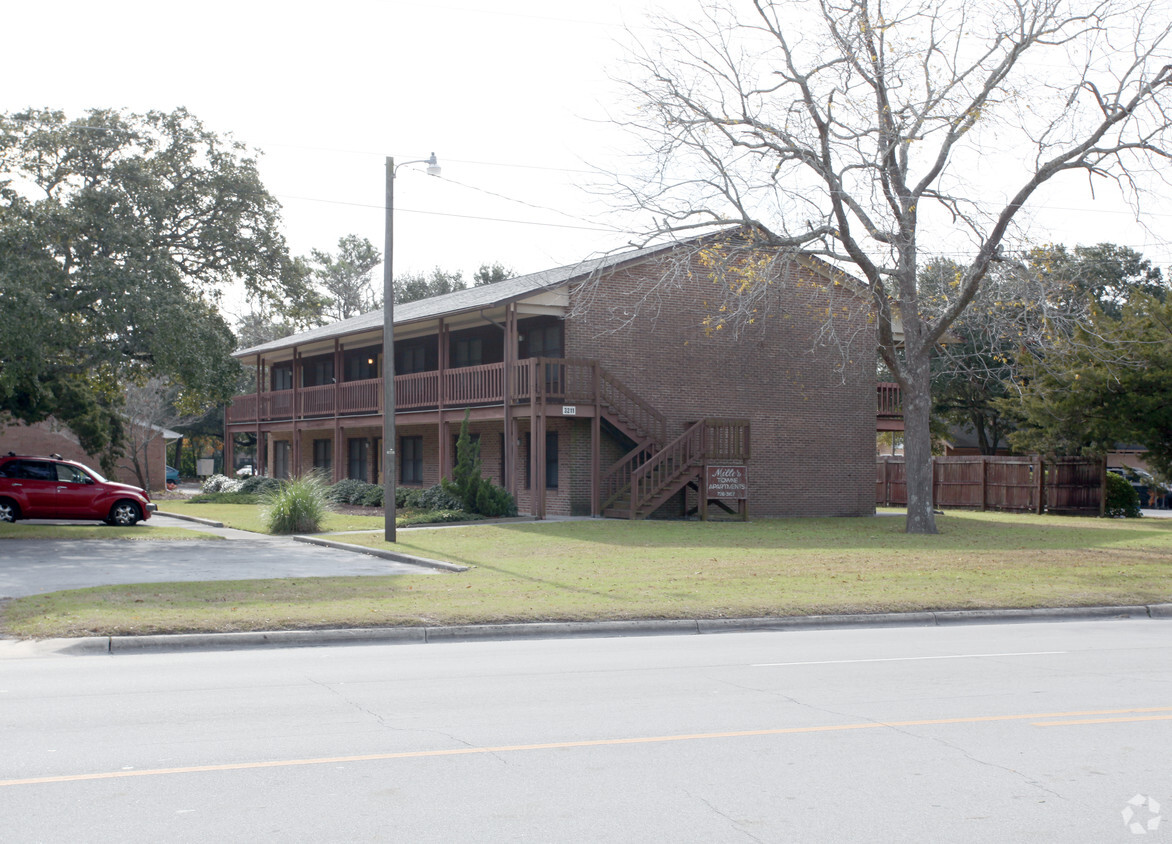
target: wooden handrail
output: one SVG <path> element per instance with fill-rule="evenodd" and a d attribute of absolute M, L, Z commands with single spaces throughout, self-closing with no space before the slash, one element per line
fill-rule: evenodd
<path fill-rule="evenodd" d="M 665 446 L 631 474 L 629 517 L 634 519 L 639 510 L 674 480 L 693 467 L 703 462 L 707 428 L 703 420 L 694 424 L 679 437 Z"/>
<path fill-rule="evenodd" d="M 877 382 L 877 417 L 903 417 L 901 390 L 899 384 L 894 382 Z"/>
<path fill-rule="evenodd" d="M 638 431 L 645 432 L 657 446 L 664 442 L 666 435 L 666 420 L 658 410 L 646 402 L 613 375 L 600 366 L 600 400 L 612 413 L 632 425 Z"/>

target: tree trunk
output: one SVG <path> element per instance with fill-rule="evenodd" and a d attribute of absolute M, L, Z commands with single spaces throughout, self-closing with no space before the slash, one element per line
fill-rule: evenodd
<path fill-rule="evenodd" d="M 908 360 L 905 370 L 906 382 L 903 386 L 904 445 L 907 503 L 906 532 L 914 534 L 937 534 L 933 505 L 933 482 L 930 421 L 930 369 L 926 361 Z"/>

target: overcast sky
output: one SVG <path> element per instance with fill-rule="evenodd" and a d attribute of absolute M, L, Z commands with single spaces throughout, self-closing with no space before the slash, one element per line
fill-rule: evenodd
<path fill-rule="evenodd" d="M 638 28 L 653 0 L 596 0 L 591 4 L 548 0 L 337 0 L 323 4 L 209 0 L 196 4 L 110 0 L 104 3 L 43 1 L 7 4 L 3 29 L 22 38 L 5 38 L 6 81 L 0 90 L 0 112 L 47 105 L 77 116 L 87 107 L 170 110 L 183 105 L 213 129 L 263 151 L 260 174 L 283 206 L 287 237 L 294 254 L 335 247 L 339 237 L 355 232 L 383 248 L 384 158 L 392 154 L 398 163 L 436 153 L 444 173 L 434 180 L 412 165 L 401 168 L 396 184 L 395 272 L 425 271 L 437 266 L 469 275 L 482 263 L 500 262 L 522 274 L 569 263 L 624 244 L 630 237 L 599 200 L 581 188 L 594 164 L 622 170 L 622 135 L 604 122 L 618 91 L 607 75 L 617 70 L 625 25 Z M 1080 185 L 1046 193 L 1035 237 L 1073 245 L 1108 240 L 1135 247 L 1163 265 L 1172 264 L 1172 252 L 1163 240 L 1144 232 L 1109 195 L 1093 199 Z M 655 7 L 690 9 L 695 0 L 658 0 Z M 1158 229 L 1172 222 L 1167 216 L 1153 218 Z"/>

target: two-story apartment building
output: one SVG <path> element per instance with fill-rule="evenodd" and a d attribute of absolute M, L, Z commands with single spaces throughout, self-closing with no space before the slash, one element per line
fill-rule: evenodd
<path fill-rule="evenodd" d="M 479 439 L 484 473 L 515 494 L 520 511 L 539 515 L 679 515 L 705 507 L 704 483 L 712 466 L 734 467 L 732 487 L 754 515 L 860 515 L 874 513 L 875 340 L 865 303 L 851 292 L 850 279 L 814 259 L 800 259 L 767 268 L 758 282 L 771 286 L 752 322 L 739 331 L 720 325 L 718 281 L 695 247 L 709 241 L 697 239 L 624 252 L 395 307 L 394 330 L 396 440 L 393 469 L 398 486 L 428 487 L 451 472 L 460 424 L 470 410 L 470 432 Z M 241 433 L 256 436 L 258 471 L 283 478 L 316 468 L 333 476 L 382 483 L 382 311 L 376 311 L 237 352 L 237 357 L 256 373 L 256 393 L 237 397 L 226 414 L 226 443 Z"/>

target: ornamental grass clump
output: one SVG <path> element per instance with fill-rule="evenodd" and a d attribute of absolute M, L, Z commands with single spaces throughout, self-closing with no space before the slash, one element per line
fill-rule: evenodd
<path fill-rule="evenodd" d="M 328 487 L 321 475 L 310 473 L 285 483 L 278 489 L 269 492 L 264 495 L 262 505 L 262 516 L 268 532 L 274 534 L 314 533 L 320 530 L 325 517 L 333 508 L 328 494 Z"/>

